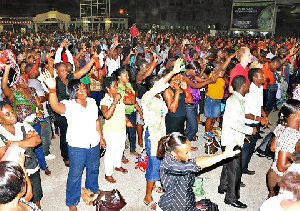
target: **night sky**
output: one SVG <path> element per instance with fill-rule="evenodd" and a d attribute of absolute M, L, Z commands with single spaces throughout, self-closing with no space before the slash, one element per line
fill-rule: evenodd
<path fill-rule="evenodd" d="M 29 16 L 33 16 L 40 13 L 46 12 L 52 9 L 54 9 L 61 12 L 69 14 L 72 16 L 79 16 L 79 0 L 0 0 L 1 5 L 0 10 L 0 16 L 21 16 L 25 17 Z"/>

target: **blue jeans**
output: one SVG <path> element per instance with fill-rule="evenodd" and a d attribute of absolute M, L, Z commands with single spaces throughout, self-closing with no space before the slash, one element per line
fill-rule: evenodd
<path fill-rule="evenodd" d="M 161 159 L 160 159 L 156 156 L 151 156 L 151 141 L 149 138 L 150 134 L 148 130 L 148 128 L 145 132 L 145 137 L 144 137 L 146 152 L 148 156 L 148 159 L 146 173 L 145 175 L 146 181 L 156 181 L 160 180 L 160 165 L 162 161 Z"/>
<path fill-rule="evenodd" d="M 43 151 L 45 156 L 48 156 L 50 153 L 50 147 L 52 135 L 50 117 L 47 117 L 45 118 L 46 122 L 40 122 L 41 126 L 41 139 Z"/>
<path fill-rule="evenodd" d="M 186 116 L 187 120 L 186 125 L 186 136 L 190 141 L 195 136 L 198 131 L 197 114 L 197 105 L 195 104 L 186 104 Z"/>
<path fill-rule="evenodd" d="M 100 102 L 103 97 L 103 92 L 102 90 L 100 91 L 91 91 L 91 98 L 95 99 L 98 109 L 98 115 L 102 115 L 101 111 L 99 105 L 100 107 Z"/>
<path fill-rule="evenodd" d="M 72 206 L 77 205 L 80 201 L 81 187 L 81 183 L 82 175 L 85 165 L 86 169 L 86 176 L 85 187 L 95 193 L 98 191 L 99 187 L 98 181 L 100 161 L 100 148 L 99 144 L 92 148 L 80 148 L 68 146 L 68 150 L 70 165 L 69 172 L 67 180 L 66 197 L 66 206 Z"/>
<path fill-rule="evenodd" d="M 43 153 L 42 143 L 38 145 L 35 148 L 35 154 L 39 164 L 40 168 L 44 170 L 45 169 L 47 168 L 47 164 L 45 158 L 44 151 Z M 40 122 L 38 122 L 34 124 L 33 123 L 33 127 L 40 136 L 41 136 L 41 126 Z"/>
<path fill-rule="evenodd" d="M 130 121 L 134 127 L 126 127 L 126 134 L 128 134 L 128 136 L 130 144 L 130 152 L 135 152 L 136 150 L 136 112 L 134 111 L 130 114 L 126 114 L 126 116 Z"/>
<path fill-rule="evenodd" d="M 268 94 L 265 111 L 267 112 L 271 112 L 274 108 L 276 104 L 276 99 L 277 101 L 276 96 L 277 90 L 268 90 Z"/>
<path fill-rule="evenodd" d="M 250 161 L 255 149 L 259 134 L 259 133 L 254 134 L 256 135 L 247 135 L 248 139 L 249 139 L 250 143 L 244 143 L 243 147 L 242 148 L 242 171 L 246 171 L 248 169 L 248 165 L 250 162 Z M 258 124 L 246 124 L 251 127 L 256 127 L 259 132 L 259 130 L 260 128 Z"/>

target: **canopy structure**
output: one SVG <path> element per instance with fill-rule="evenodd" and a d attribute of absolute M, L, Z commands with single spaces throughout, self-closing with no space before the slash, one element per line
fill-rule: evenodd
<path fill-rule="evenodd" d="M 35 25 L 35 32 L 39 31 L 38 30 L 38 26 L 44 24 L 42 25 L 49 24 L 58 24 L 60 29 L 63 30 L 63 29 L 67 30 L 68 29 L 68 25 L 71 20 L 70 17 L 70 15 L 61 13 L 57 11 L 50 11 L 48 12 L 36 15 L 37 16 L 33 17 L 33 21 Z"/>

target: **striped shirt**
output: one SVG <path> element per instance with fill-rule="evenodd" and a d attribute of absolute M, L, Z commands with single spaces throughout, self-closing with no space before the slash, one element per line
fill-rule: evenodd
<path fill-rule="evenodd" d="M 166 193 L 162 195 L 158 203 L 159 206 L 162 210 L 166 211 L 170 210 L 175 211 L 190 211 L 197 210 L 195 202 L 195 196 L 192 187 L 195 180 L 195 174 L 202 170 L 196 163 L 195 159 L 191 159 L 185 162 L 180 161 L 168 154 L 167 154 L 161 164 L 160 169 L 161 182 Z"/>

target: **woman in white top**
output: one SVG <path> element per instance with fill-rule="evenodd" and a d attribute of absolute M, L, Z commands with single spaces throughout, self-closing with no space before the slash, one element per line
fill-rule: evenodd
<path fill-rule="evenodd" d="M 67 92 L 69 96 L 69 100 L 63 100 L 59 103 L 56 94 L 56 81 L 47 70 L 43 75 L 46 84 L 49 90 L 49 101 L 52 108 L 56 113 L 65 115 L 68 122 L 67 136 L 70 167 L 67 181 L 66 198 L 66 204 L 70 210 L 77 210 L 76 205 L 80 202 L 81 186 L 81 180 L 84 167 L 86 165 L 86 180 L 85 185 L 86 189 L 90 189 L 94 193 L 100 193 L 98 181 L 100 160 L 99 161 L 100 153 L 100 147 L 106 146 L 106 144 L 102 134 L 100 122 L 98 118 L 98 109 L 94 99 L 87 97 L 87 90 L 83 83 L 81 83 L 79 79 L 70 80 L 67 86 Z"/>

